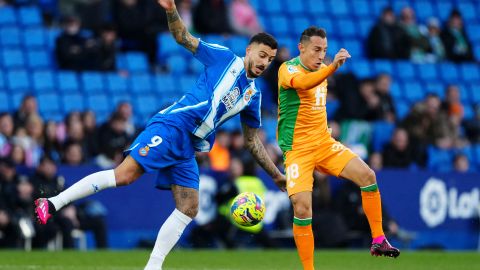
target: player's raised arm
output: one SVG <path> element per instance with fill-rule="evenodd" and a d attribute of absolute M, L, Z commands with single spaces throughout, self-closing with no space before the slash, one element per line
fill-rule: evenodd
<path fill-rule="evenodd" d="M 174 0 L 158 0 L 158 2 L 166 11 L 168 23 L 169 30 L 172 34 L 177 43 L 181 45 L 193 53 L 196 53 L 199 44 L 199 40 L 193 36 L 192 37 L 191 33 L 187 30 L 185 25 L 181 19 L 177 10 Z"/>
<path fill-rule="evenodd" d="M 307 74 L 299 73 L 299 75 L 292 78 L 291 83 L 292 87 L 298 90 L 308 90 L 318 85 L 324 81 L 329 76 L 335 72 L 339 67 L 345 63 L 346 59 L 351 57 L 347 50 L 341 48 L 335 56 L 334 60 L 327 68 L 323 68 L 318 70 L 314 72 L 311 72 Z"/>
<path fill-rule="evenodd" d="M 264 147 L 257 134 L 258 129 L 252 128 L 245 124 L 242 124 L 244 138 L 245 140 L 245 145 L 255 159 L 267 173 L 271 176 L 275 183 L 282 191 L 286 191 L 286 181 L 285 177 L 279 170 L 275 165 L 268 155 Z"/>

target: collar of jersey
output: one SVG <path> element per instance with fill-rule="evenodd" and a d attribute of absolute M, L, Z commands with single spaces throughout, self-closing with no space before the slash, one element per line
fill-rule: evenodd
<path fill-rule="evenodd" d="M 313 72 L 317 70 L 313 70 L 305 66 L 302 62 L 300 58 L 300 56 L 297 56 L 298 61 L 302 67 L 303 68 L 308 71 L 311 72 Z"/>

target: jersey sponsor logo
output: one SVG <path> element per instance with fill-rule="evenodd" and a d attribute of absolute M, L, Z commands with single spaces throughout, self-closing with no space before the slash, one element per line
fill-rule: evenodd
<path fill-rule="evenodd" d="M 225 106 L 227 110 L 227 111 L 231 110 L 234 106 L 237 100 L 240 95 L 240 89 L 237 87 L 234 88 L 234 89 L 230 91 L 225 95 L 221 98 L 221 101 Z"/>
<path fill-rule="evenodd" d="M 291 74 L 299 72 L 298 68 L 294 66 L 288 65 L 287 66 L 287 71 Z"/>

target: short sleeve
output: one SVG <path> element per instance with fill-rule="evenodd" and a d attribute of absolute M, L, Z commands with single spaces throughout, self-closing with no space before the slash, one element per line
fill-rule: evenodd
<path fill-rule="evenodd" d="M 261 102 L 262 96 L 260 91 L 257 91 L 252 98 L 251 102 L 249 104 L 244 110 L 240 112 L 240 116 L 241 122 L 247 125 L 252 128 L 260 128 L 261 126 Z"/>
<path fill-rule="evenodd" d="M 294 88 L 292 84 L 294 78 L 300 75 L 302 75 L 302 73 L 298 68 L 297 66 L 285 63 L 284 62 L 279 69 L 278 74 L 279 81 L 281 86 L 285 88 Z"/>
<path fill-rule="evenodd" d="M 200 39 L 196 53 L 194 55 L 200 62 L 206 66 L 211 66 L 218 63 L 227 62 L 231 61 L 231 59 L 235 57 L 234 53 L 226 47 L 217 44 L 213 44 L 205 42 Z"/>

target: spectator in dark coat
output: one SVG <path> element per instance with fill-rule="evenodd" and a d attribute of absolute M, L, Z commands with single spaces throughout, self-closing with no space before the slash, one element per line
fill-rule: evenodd
<path fill-rule="evenodd" d="M 456 10 L 453 10 L 450 15 L 449 19 L 446 26 L 441 33 L 441 37 L 446 50 L 447 59 L 455 62 L 470 61 L 474 60 L 471 44 L 465 31 L 462 17 L 460 12 Z"/>
<path fill-rule="evenodd" d="M 414 162 L 412 153 L 412 149 L 409 144 L 409 139 L 406 130 L 401 128 L 397 128 L 394 132 L 390 143 L 386 145 L 386 146 L 383 152 L 383 166 L 386 168 L 407 168 Z"/>
<path fill-rule="evenodd" d="M 200 0 L 194 9 L 194 14 L 193 18 L 194 24 L 196 31 L 202 34 L 229 34 L 233 33 L 228 17 L 228 10 L 224 0 Z"/>

